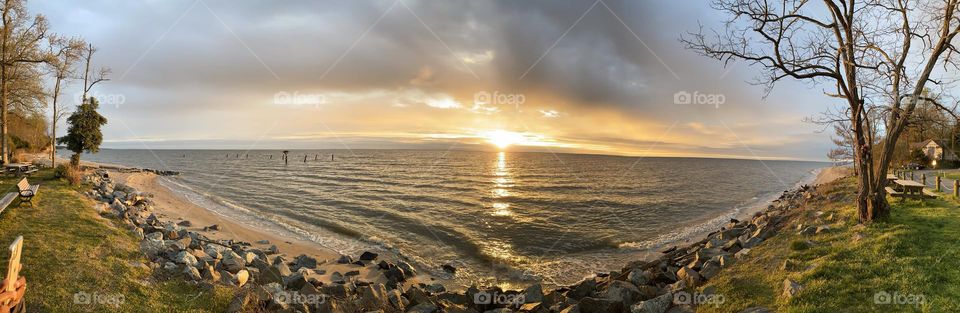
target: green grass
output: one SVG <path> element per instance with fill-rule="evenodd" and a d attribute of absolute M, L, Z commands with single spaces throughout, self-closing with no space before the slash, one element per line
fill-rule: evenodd
<path fill-rule="evenodd" d="M 28 286 L 26 296 L 28 311 L 33 312 L 223 312 L 232 297 L 235 288 L 219 286 L 211 290 L 205 290 L 177 279 L 165 279 L 154 277 L 150 270 L 130 265 L 134 262 L 146 261 L 138 251 L 138 240 L 120 221 L 99 216 L 93 207 L 94 203 L 79 192 L 85 188 L 71 186 L 52 177 L 52 170 L 44 170 L 29 178 L 32 184 L 41 184 L 34 208 L 27 205 L 17 206 L 17 201 L 0 215 L 0 246 L 4 247 L 0 261 L 4 276 L 9 255 L 5 247 L 19 235 L 25 236 L 22 259 L 23 267 L 21 274 L 27 278 Z M 0 181 L 0 190 L 4 193 L 15 189 L 16 178 L 3 177 Z M 78 294 L 99 295 L 102 303 L 92 300 L 92 304 L 77 303 L 74 296 Z M 119 306 L 109 304 L 120 300 Z"/>
<path fill-rule="evenodd" d="M 827 188 L 826 198 L 843 198 L 834 202 L 824 200 L 814 201 L 791 215 L 792 224 L 818 225 L 814 212 L 823 211 L 822 218 L 834 214 L 834 222 L 823 221 L 832 231 L 803 238 L 790 227 L 751 251 L 751 257 L 723 271 L 706 286 L 716 286 L 718 293 L 724 295 L 724 303 L 718 306 L 700 306 L 697 312 L 738 312 L 748 307 L 762 306 L 781 312 L 960 312 L 960 232 L 960 207 L 952 197 L 922 202 L 917 201 L 893 202 L 892 216 L 889 220 L 866 226 L 856 224 L 855 211 L 852 201 L 855 188 L 853 180 L 847 179 Z M 925 298 L 922 304 L 877 304 L 874 297 L 883 292 L 890 294 Z M 796 298 L 788 300 L 781 296 L 783 281 L 790 277 L 805 287 Z M 785 259 L 793 259 L 801 265 L 793 271 L 780 269 Z M 795 243 L 807 239 L 815 243 L 807 249 L 795 249 Z M 854 240 L 858 233 L 863 239 Z"/>

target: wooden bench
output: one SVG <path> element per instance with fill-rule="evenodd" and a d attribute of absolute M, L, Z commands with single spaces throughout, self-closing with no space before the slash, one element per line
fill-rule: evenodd
<path fill-rule="evenodd" d="M 1 198 L 0 199 L 0 213 L 2 213 L 17 197 L 17 193 L 13 192 L 10 192 L 6 194 Z"/>
<path fill-rule="evenodd" d="M 20 203 L 26 202 L 32 205 L 32 199 L 36 194 L 40 185 L 30 185 L 27 178 L 22 178 L 17 184 L 19 192 Z"/>
<path fill-rule="evenodd" d="M 904 197 L 904 193 L 894 190 L 893 188 L 888 186 L 889 187 L 885 187 L 885 189 L 886 193 L 893 197 L 897 197 L 901 198 Z"/>
<path fill-rule="evenodd" d="M 933 192 L 927 189 L 923 189 L 922 192 L 925 197 L 933 198 L 937 198 L 939 196 Z"/>

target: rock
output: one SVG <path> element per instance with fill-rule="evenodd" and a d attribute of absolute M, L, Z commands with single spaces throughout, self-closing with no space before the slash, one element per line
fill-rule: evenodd
<path fill-rule="evenodd" d="M 344 276 L 350 277 L 351 276 L 359 276 L 360 274 L 361 273 L 357 270 L 352 270 L 354 271 L 349 271 L 345 273 L 344 272 Z"/>
<path fill-rule="evenodd" d="M 579 308 L 579 312 L 584 313 L 616 313 L 621 312 L 622 306 L 620 302 L 602 298 L 584 297 L 578 304 Z"/>
<path fill-rule="evenodd" d="M 207 265 L 203 267 L 203 271 L 201 275 L 203 279 L 212 282 L 217 282 L 221 280 L 221 276 L 220 273 L 215 270 L 212 266 L 208 265 Z"/>
<path fill-rule="evenodd" d="M 801 235 L 811 235 L 816 233 L 817 228 L 812 226 L 808 226 L 806 227 L 797 234 Z"/>
<path fill-rule="evenodd" d="M 221 263 L 223 267 L 232 273 L 236 273 L 246 267 L 246 263 L 244 259 L 231 250 L 228 250 L 223 254 Z"/>
<path fill-rule="evenodd" d="M 410 308 L 407 312 L 408 313 L 433 313 L 437 311 L 438 307 L 431 303 L 427 302 L 425 303 L 421 303 L 414 306 Z"/>
<path fill-rule="evenodd" d="M 278 254 L 279 254 L 279 250 L 277 246 L 276 245 L 272 245 L 263 252 L 269 255 Z"/>
<path fill-rule="evenodd" d="M 607 287 L 606 299 L 621 303 L 623 306 L 624 310 L 629 310 L 630 306 L 633 305 L 640 296 L 640 291 L 631 283 L 624 281 L 613 280 Z"/>
<path fill-rule="evenodd" d="M 208 230 L 213 231 L 220 231 L 221 229 L 221 228 L 218 224 L 214 224 L 205 228 Z"/>
<path fill-rule="evenodd" d="M 721 270 L 720 264 L 712 260 L 704 263 L 703 267 L 699 273 L 704 279 L 710 279 L 720 272 L 720 268 Z"/>
<path fill-rule="evenodd" d="M 293 266 L 293 270 L 298 270 L 301 268 L 315 269 L 317 266 L 317 261 L 315 258 L 304 255 L 299 255 L 295 260 L 295 265 Z"/>
<path fill-rule="evenodd" d="M 383 310 L 387 308 L 389 303 L 386 290 L 383 284 L 371 284 L 371 285 L 358 288 L 358 293 L 360 297 L 360 305 L 364 312 L 379 310 Z"/>
<path fill-rule="evenodd" d="M 752 307 L 745 309 L 739 313 L 774 313 L 771 310 L 763 307 Z"/>
<path fill-rule="evenodd" d="M 337 263 L 340 264 L 349 264 L 354 262 L 354 261 L 351 256 L 346 255 L 342 255 L 338 260 Z"/>
<path fill-rule="evenodd" d="M 140 251 L 145 254 L 149 258 L 153 258 L 165 252 L 165 246 L 163 241 L 159 240 L 146 239 L 140 242 Z"/>
<path fill-rule="evenodd" d="M 359 260 L 364 261 L 372 261 L 378 258 L 379 255 L 376 253 L 365 251 L 360 255 Z"/>
<path fill-rule="evenodd" d="M 446 291 L 445 287 L 442 284 L 436 283 L 433 284 L 423 285 L 423 289 L 428 292 L 433 294 L 437 294 L 442 293 Z"/>
<path fill-rule="evenodd" d="M 450 264 L 445 264 L 441 266 L 442 269 L 447 272 L 453 274 L 455 274 L 457 269 L 455 267 Z"/>
<path fill-rule="evenodd" d="M 247 306 L 251 301 L 252 293 L 245 291 L 238 292 L 229 305 L 226 310 L 226 312 L 233 313 L 243 312 L 248 311 Z"/>
<path fill-rule="evenodd" d="M 637 269 L 633 269 L 628 275 L 628 280 L 635 285 L 638 286 L 646 285 L 652 278 L 652 274 L 646 271 L 641 271 Z"/>
<path fill-rule="evenodd" d="M 202 279 L 202 277 L 196 267 L 190 266 L 186 266 L 182 272 L 187 279 L 195 281 L 198 281 Z"/>
<path fill-rule="evenodd" d="M 566 295 L 571 298 L 575 299 L 579 299 L 588 296 L 592 294 L 596 287 L 596 282 L 593 278 L 589 278 L 582 281 L 572 288 Z"/>
<path fill-rule="evenodd" d="M 858 232 L 854 234 L 852 240 L 853 242 L 857 242 L 861 241 L 864 237 L 864 235 L 863 234 Z"/>
<path fill-rule="evenodd" d="M 255 242 L 258 244 L 270 244 L 270 241 L 268 240 L 259 240 Z"/>
<path fill-rule="evenodd" d="M 237 273 L 234 277 L 234 279 L 238 287 L 240 287 L 244 286 L 249 279 L 250 275 L 250 273 L 246 270 L 241 270 L 237 272 Z"/>
<path fill-rule="evenodd" d="M 824 233 L 830 231 L 830 227 L 825 225 L 823 226 L 816 227 L 815 234 L 819 234 Z"/>
<path fill-rule="evenodd" d="M 156 240 L 161 241 L 165 238 L 163 238 L 163 233 L 158 231 L 154 232 L 152 232 L 145 235 L 144 238 L 144 239 L 149 240 Z"/>
<path fill-rule="evenodd" d="M 293 290 L 298 290 L 302 289 L 305 284 L 310 284 L 302 273 L 296 272 L 288 276 L 283 277 L 282 281 L 284 286 L 288 289 Z"/>
<path fill-rule="evenodd" d="M 736 260 L 732 257 L 726 254 L 722 255 L 720 255 L 716 257 L 715 256 L 715 260 L 720 266 L 725 268 L 731 266 L 735 263 Z"/>
<path fill-rule="evenodd" d="M 535 303 L 544 301 L 544 296 L 542 286 L 539 284 L 533 284 L 528 287 L 523 291 L 524 303 Z"/>
<path fill-rule="evenodd" d="M 673 301 L 673 294 L 668 292 L 668 293 L 658 296 L 652 299 L 640 302 L 634 305 L 630 309 L 630 313 L 664 313 Z"/>
<path fill-rule="evenodd" d="M 784 280 L 783 285 L 783 296 L 788 299 L 792 298 L 798 294 L 803 288 L 803 286 L 796 282 L 788 278 Z"/>
<path fill-rule="evenodd" d="M 640 292 L 639 296 L 637 300 L 646 300 L 651 299 L 655 297 L 660 294 L 660 288 L 655 286 L 647 285 L 636 286 L 639 292 Z"/>
<path fill-rule="evenodd" d="M 189 220 L 185 220 L 177 223 L 177 225 L 184 227 L 191 227 L 192 225 L 192 224 Z"/>
<path fill-rule="evenodd" d="M 331 281 L 334 283 L 339 283 L 341 284 L 345 282 L 345 278 L 344 277 L 341 273 L 337 272 L 333 272 L 330 277 Z"/>
<path fill-rule="evenodd" d="M 754 247 L 762 242 L 762 239 L 761 239 L 757 237 L 752 237 L 744 241 L 741 237 L 740 246 L 746 249 L 752 248 Z"/>
<path fill-rule="evenodd" d="M 401 269 L 406 277 L 411 277 L 416 275 L 416 270 L 408 263 L 404 261 L 400 260 L 396 262 L 396 266 Z"/>
<path fill-rule="evenodd" d="M 744 259 L 748 256 L 751 249 L 747 248 L 743 249 L 734 254 L 734 258 L 739 260 L 743 260 Z"/>
<path fill-rule="evenodd" d="M 686 282 L 687 286 L 694 287 L 699 286 L 703 279 L 701 275 L 696 271 L 687 267 L 685 267 L 678 270 L 676 274 L 678 278 L 678 280 L 682 280 Z"/>
<path fill-rule="evenodd" d="M 198 260 L 193 255 L 186 251 L 180 251 L 173 260 L 175 263 L 187 265 L 189 267 L 196 267 L 198 264 Z M 199 277 L 199 272 L 198 275 Z"/>

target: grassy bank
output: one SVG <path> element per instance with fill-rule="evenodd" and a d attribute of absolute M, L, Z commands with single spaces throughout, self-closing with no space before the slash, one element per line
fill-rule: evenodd
<path fill-rule="evenodd" d="M 820 234 L 801 235 L 792 227 L 750 251 L 751 257 L 722 272 L 703 288 L 715 289 L 723 298 L 723 303 L 699 306 L 698 312 L 738 312 L 749 307 L 760 306 L 782 312 L 960 312 L 960 250 L 955 246 L 960 240 L 960 203 L 950 197 L 925 201 L 894 202 L 890 220 L 866 226 L 856 224 L 853 197 L 855 186 L 853 180 L 849 178 L 822 188 L 823 194 L 805 207 L 790 214 L 791 225 L 828 225 L 831 229 Z M 805 287 L 793 299 L 783 296 L 783 283 L 789 277 Z"/>
<path fill-rule="evenodd" d="M 52 170 L 44 170 L 29 178 L 32 183 L 41 185 L 34 207 L 14 204 L 0 215 L 0 246 L 4 247 L 0 261 L 5 274 L 9 254 L 4 248 L 20 234 L 25 238 L 22 261 L 24 265 L 22 273 L 28 280 L 27 300 L 29 312 L 196 312 L 223 311 L 232 297 L 233 289 L 220 286 L 208 291 L 176 279 L 161 279 L 153 277 L 150 270 L 137 263 L 144 260 L 138 249 L 138 239 L 122 225 L 117 225 L 114 220 L 99 216 L 90 201 L 80 193 L 88 187 L 73 187 L 52 177 Z M 6 192 L 14 190 L 18 179 L 6 177 L 0 180 L 0 191 Z"/>

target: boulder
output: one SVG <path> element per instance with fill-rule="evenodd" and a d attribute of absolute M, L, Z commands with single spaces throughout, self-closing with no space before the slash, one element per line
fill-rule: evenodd
<path fill-rule="evenodd" d="M 178 226 L 187 227 L 191 227 L 192 225 L 192 223 L 188 220 L 184 220 L 177 223 Z"/>
<path fill-rule="evenodd" d="M 445 271 L 451 274 L 455 274 L 457 270 L 453 265 L 449 264 L 445 264 L 440 267 Z"/>
<path fill-rule="evenodd" d="M 379 255 L 376 253 L 365 251 L 360 255 L 359 260 L 364 261 L 372 261 L 378 258 Z"/>
<path fill-rule="evenodd" d="M 824 233 L 830 231 L 830 227 L 825 225 L 823 226 L 816 227 L 815 234 L 819 234 Z"/>
<path fill-rule="evenodd" d="M 542 286 L 539 284 L 533 284 L 525 289 L 522 294 L 523 294 L 524 303 L 528 304 L 533 303 L 544 302 L 544 296 Z"/>
<path fill-rule="evenodd" d="M 803 288 L 803 286 L 796 282 L 788 278 L 784 280 L 783 285 L 783 296 L 788 299 L 792 298 L 798 294 Z"/>
<path fill-rule="evenodd" d="M 621 303 L 623 306 L 624 310 L 629 310 L 630 306 L 634 304 L 640 296 L 640 292 L 637 287 L 630 283 L 625 281 L 614 280 L 607 285 L 606 299 Z"/>
<path fill-rule="evenodd" d="M 203 279 L 214 283 L 218 282 L 221 280 L 221 276 L 219 272 L 215 270 L 212 266 L 208 265 L 207 265 L 203 267 L 203 271 L 201 275 Z"/>
<path fill-rule="evenodd" d="M 638 269 L 633 269 L 628 275 L 627 279 L 632 283 L 637 286 L 646 285 L 653 277 L 652 273 L 646 271 L 642 271 Z"/>
<path fill-rule="evenodd" d="M 189 267 L 196 267 L 199 263 L 197 259 L 190 253 L 186 251 L 180 251 L 173 260 L 174 262 L 179 264 L 183 264 Z"/>
<path fill-rule="evenodd" d="M 630 310 L 631 313 L 664 313 L 669 307 L 673 301 L 673 293 L 667 293 L 648 300 L 639 302 L 631 307 Z"/>
<path fill-rule="evenodd" d="M 276 254 L 280 254 L 279 249 L 276 245 L 272 245 L 263 252 L 266 254 L 271 255 Z"/>
<path fill-rule="evenodd" d="M 342 255 L 337 261 L 338 264 L 349 264 L 354 262 L 354 261 L 351 256 L 346 255 Z"/>
<path fill-rule="evenodd" d="M 202 277 L 196 267 L 190 266 L 186 266 L 183 271 L 184 276 L 189 280 L 198 281 L 202 279 Z"/>
<path fill-rule="evenodd" d="M 818 228 L 811 226 L 807 226 L 798 232 L 799 235 L 812 235 L 816 233 L 816 229 Z"/>
<path fill-rule="evenodd" d="M 301 268 L 315 269 L 317 266 L 317 261 L 315 258 L 305 255 L 301 255 L 296 257 L 294 267 L 293 265 L 293 270 L 298 270 Z"/>
<path fill-rule="evenodd" d="M 582 281 L 575 286 L 571 288 L 571 290 L 567 292 L 566 296 L 574 299 L 578 299 L 586 297 L 592 294 L 596 287 L 596 282 L 593 278 L 589 278 Z"/>
<path fill-rule="evenodd" d="M 721 268 L 719 263 L 712 260 L 704 263 L 703 267 L 699 273 L 704 279 L 709 279 L 713 277 L 718 274 Z"/>
<path fill-rule="evenodd" d="M 622 309 L 622 303 L 612 300 L 604 298 L 599 298 L 585 297 L 578 302 L 579 312 L 582 313 L 619 313 Z"/>
<path fill-rule="evenodd" d="M 687 267 L 685 267 L 678 270 L 676 274 L 678 278 L 678 280 L 682 280 L 686 282 L 687 286 L 694 287 L 699 286 L 703 279 L 701 275 L 697 271 Z"/>
<path fill-rule="evenodd" d="M 425 303 L 421 303 L 416 305 L 412 307 L 407 310 L 407 313 L 433 313 L 438 311 L 438 307 L 431 303 L 427 302 Z"/>
<path fill-rule="evenodd" d="M 250 277 L 250 273 L 246 270 L 241 270 L 237 272 L 237 273 L 234 277 L 234 279 L 238 287 L 242 287 L 246 284 Z"/>
<path fill-rule="evenodd" d="M 389 301 L 385 287 L 383 284 L 371 284 L 371 285 L 358 288 L 358 294 L 360 298 L 360 306 L 365 312 L 388 309 Z"/>

